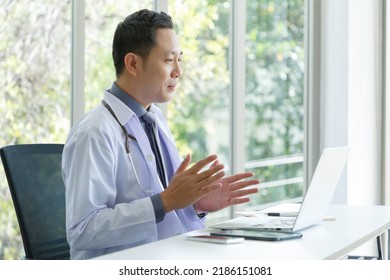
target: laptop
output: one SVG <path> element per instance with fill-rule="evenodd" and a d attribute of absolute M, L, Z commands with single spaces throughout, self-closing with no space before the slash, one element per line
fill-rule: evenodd
<path fill-rule="evenodd" d="M 277 216 L 268 216 L 269 209 L 266 209 L 251 217 L 245 216 L 237 218 L 224 222 L 210 226 L 210 228 L 228 230 L 236 229 L 255 230 L 265 230 L 287 232 L 295 232 L 321 222 L 325 217 L 342 173 L 347 161 L 349 151 L 349 147 L 335 147 L 333 148 L 325 148 L 322 153 L 314 173 L 308 189 L 301 204 L 296 204 L 299 206 L 295 215 Z"/>

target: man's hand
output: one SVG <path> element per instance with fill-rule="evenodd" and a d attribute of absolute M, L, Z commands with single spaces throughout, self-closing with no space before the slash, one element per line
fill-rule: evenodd
<path fill-rule="evenodd" d="M 256 185 L 260 183 L 260 181 L 256 179 L 241 181 L 244 179 L 249 178 L 254 176 L 254 174 L 250 172 L 243 172 L 245 173 L 240 173 L 220 179 L 220 180 L 216 182 L 222 186 L 211 193 L 203 197 L 198 201 L 194 205 L 198 213 L 203 212 L 214 212 L 230 206 L 248 202 L 250 200 L 247 196 L 258 192 L 258 188 L 243 189 L 252 185 Z"/>
<path fill-rule="evenodd" d="M 193 204 L 201 198 L 218 190 L 222 185 L 220 181 L 224 176 L 225 174 L 223 170 L 224 166 L 218 163 L 216 155 L 212 155 L 199 161 L 190 168 L 188 168 L 191 161 L 190 155 L 188 155 L 181 164 L 172 179 L 168 187 L 161 193 L 161 197 L 164 207 L 165 212 L 169 212 L 173 210 L 183 208 Z M 210 164 L 212 164 L 209 169 L 202 171 L 201 170 Z"/>

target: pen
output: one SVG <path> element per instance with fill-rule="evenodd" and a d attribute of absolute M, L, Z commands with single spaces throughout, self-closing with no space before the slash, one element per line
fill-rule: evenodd
<path fill-rule="evenodd" d="M 264 214 L 267 214 L 265 215 L 271 216 L 288 217 L 296 217 L 297 215 L 297 213 L 295 212 L 268 212 Z"/>

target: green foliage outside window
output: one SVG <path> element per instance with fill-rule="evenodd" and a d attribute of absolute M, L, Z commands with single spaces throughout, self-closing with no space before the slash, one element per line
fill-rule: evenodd
<path fill-rule="evenodd" d="M 0 145 L 27 143 L 63 143 L 69 130 L 70 94 L 70 20 L 71 16 L 70 1 L 59 1 L 51 0 L 39 1 L 19 0 L 17 1 L 2 1 L 0 8 L 0 13 L 2 20 L 0 27 L 0 86 L 1 90 L 0 107 L 1 116 Z M 0 175 L 0 259 L 17 259 L 22 257 L 23 251 L 19 230 L 3 169 L 1 166 Z"/>
<path fill-rule="evenodd" d="M 265 1 L 247 0 L 247 37 L 246 46 L 247 58 L 246 85 L 247 89 L 246 100 L 246 140 L 246 157 L 248 161 L 289 156 L 301 156 L 303 152 L 303 127 L 304 65 L 304 0 L 271 0 Z M 270 166 L 251 170 L 265 182 L 294 178 L 303 176 L 303 167 L 302 163 L 284 164 L 280 166 Z M 278 201 L 302 196 L 303 183 L 296 183 L 270 188 L 262 191 L 251 203 L 256 205 Z"/>
<path fill-rule="evenodd" d="M 246 92 L 245 96 L 246 112 L 246 148 L 245 152 L 247 161 L 255 161 L 269 158 L 291 156 L 303 156 L 303 146 L 304 36 L 304 0 L 247 0 L 246 49 Z M 215 151 L 226 165 L 229 161 L 229 112 L 230 90 L 229 61 L 229 33 L 230 1 L 173 1 L 169 1 L 170 13 L 174 19 L 183 50 L 183 74 L 177 94 L 174 99 L 168 106 L 168 117 L 180 151 L 184 154 L 191 152 L 195 161 Z M 264 182 L 301 177 L 303 173 L 302 162 L 261 168 L 251 170 Z M 254 205 L 302 196 L 303 183 L 295 183 L 264 190 L 252 201 Z"/>
<path fill-rule="evenodd" d="M 229 28 L 229 1 L 174 1 L 169 1 L 168 7 L 175 24 L 175 29 L 179 37 L 183 51 L 183 73 L 175 98 L 168 104 L 168 119 L 180 152 L 184 155 L 188 152 L 192 153 L 194 162 L 212 153 L 217 153 L 226 164 L 229 156 L 227 147 L 229 135 L 227 129 L 216 136 L 216 145 L 210 145 L 212 131 L 218 129 L 219 125 L 227 125 L 229 114 L 229 88 L 230 84 L 228 58 L 229 44 L 228 32 Z"/>

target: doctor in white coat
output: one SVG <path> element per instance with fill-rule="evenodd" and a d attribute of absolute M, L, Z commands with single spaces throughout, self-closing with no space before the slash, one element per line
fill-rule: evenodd
<path fill-rule="evenodd" d="M 229 206 L 249 201 L 248 195 L 258 192 L 256 187 L 247 188 L 260 182 L 255 179 L 243 180 L 254 176 L 248 172 L 227 176 L 223 172 L 224 165 L 219 163 L 216 155 L 209 156 L 190 167 L 191 158 L 188 154 L 183 161 L 179 155 L 166 121 L 159 109 L 153 103 L 169 102 L 172 98 L 182 72 L 180 66 L 182 52 L 170 17 L 163 12 L 159 13 L 147 10 L 141 10 L 129 16 L 119 24 L 114 36 L 113 55 L 117 78 L 110 89 L 105 92 L 102 103 L 82 117 L 69 133 L 64 149 L 62 161 L 62 170 L 66 191 L 66 215 L 67 237 L 70 247 L 71 259 L 86 259 L 146 243 L 204 227 L 205 213 L 216 211 Z M 142 117 L 147 112 L 151 112 L 156 119 L 157 135 L 160 143 L 158 155 L 152 149 Z M 165 178 L 159 176 L 160 167 L 156 160 L 159 155 L 163 162 Z"/>

